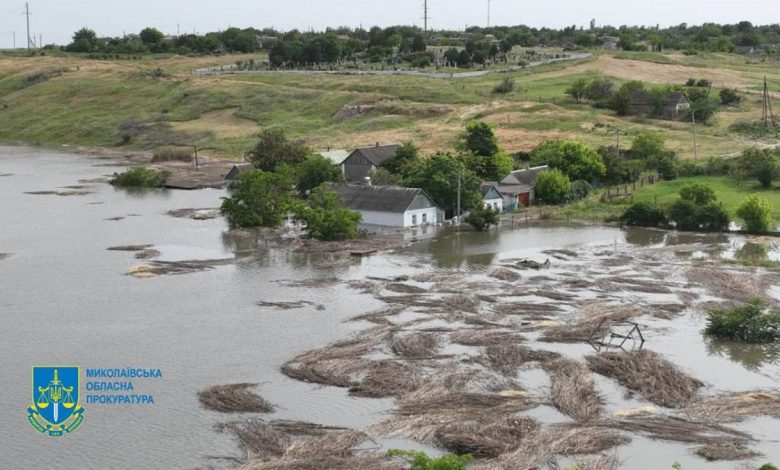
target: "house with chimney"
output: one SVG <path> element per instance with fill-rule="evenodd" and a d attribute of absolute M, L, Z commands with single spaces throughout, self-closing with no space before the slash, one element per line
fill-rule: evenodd
<path fill-rule="evenodd" d="M 342 171 L 346 180 L 354 182 L 362 182 L 368 176 L 369 172 L 381 167 L 384 162 L 396 155 L 397 150 L 401 147 L 397 144 L 381 145 L 378 143 L 374 146 L 355 149 L 342 163 Z"/>

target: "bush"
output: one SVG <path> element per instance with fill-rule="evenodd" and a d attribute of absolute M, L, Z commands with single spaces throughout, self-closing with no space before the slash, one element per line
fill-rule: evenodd
<path fill-rule="evenodd" d="M 532 161 L 538 165 L 548 164 L 552 168 L 560 170 L 571 180 L 577 180 L 596 181 L 605 176 L 607 170 L 601 155 L 586 145 L 575 141 L 556 141 L 544 141 L 534 149 L 531 154 Z"/>
<path fill-rule="evenodd" d="M 406 459 L 410 465 L 410 470 L 467 470 L 468 466 L 474 459 L 468 454 L 464 455 L 449 454 L 436 458 L 431 458 L 422 452 L 416 451 L 409 451 L 396 449 L 392 449 L 386 454 L 390 457 L 402 457 Z"/>
<path fill-rule="evenodd" d="M 493 93 L 498 94 L 507 94 L 513 92 L 515 88 L 515 79 L 507 77 L 499 84 L 494 87 Z"/>
<path fill-rule="evenodd" d="M 720 205 L 713 203 L 702 205 L 696 204 L 693 200 L 680 199 L 669 207 L 668 217 L 675 225 L 678 230 L 685 231 L 727 231 L 730 223 L 730 218 L 728 214 Z"/>
<path fill-rule="evenodd" d="M 490 208 L 479 207 L 472 210 L 464 219 L 464 221 L 472 226 L 476 230 L 480 232 L 487 231 L 491 225 L 497 225 L 500 219 L 498 210 Z"/>
<path fill-rule="evenodd" d="M 765 343 L 772 342 L 780 338 L 780 315 L 766 312 L 766 307 L 760 299 L 755 299 L 744 305 L 725 310 L 716 310 L 709 312 L 707 323 L 704 333 L 709 336 L 753 343 Z"/>
<path fill-rule="evenodd" d="M 573 182 L 572 182 L 570 191 L 567 197 L 567 201 L 572 202 L 581 200 L 587 198 L 590 194 L 592 190 L 592 187 L 590 183 L 584 180 L 578 180 Z"/>
<path fill-rule="evenodd" d="M 568 177 L 558 169 L 553 169 L 550 171 L 541 173 L 536 180 L 535 189 L 535 198 L 546 204 L 559 204 L 564 203 L 571 190 L 571 183 Z"/>
<path fill-rule="evenodd" d="M 179 161 L 190 162 L 193 158 L 193 152 L 191 148 L 187 147 L 162 147 L 154 150 L 152 160 L 153 162 L 168 161 Z"/>
<path fill-rule="evenodd" d="M 732 88 L 725 88 L 720 91 L 719 95 L 720 99 L 722 105 L 726 106 L 739 103 L 742 99 L 742 96 L 738 94 L 737 90 Z"/>
<path fill-rule="evenodd" d="M 110 182 L 113 186 L 132 188 L 153 188 L 162 187 L 170 175 L 169 171 L 162 171 L 144 167 L 134 167 L 120 174 L 115 173 Z"/>
<path fill-rule="evenodd" d="M 626 225 L 630 226 L 653 227 L 662 227 L 668 225 L 668 219 L 663 209 L 652 204 L 646 203 L 635 203 L 627 209 L 621 217 L 621 222 Z"/>
<path fill-rule="evenodd" d="M 693 183 L 685 186 L 680 189 L 679 194 L 682 199 L 693 202 L 698 205 L 704 205 L 712 203 L 716 200 L 716 196 L 714 190 L 709 186 L 699 183 Z"/>
<path fill-rule="evenodd" d="M 774 230 L 774 221 L 771 214 L 771 206 L 767 200 L 757 195 L 752 195 L 745 199 L 737 210 L 736 215 L 744 221 L 744 228 L 748 231 L 758 233 L 764 233 Z"/>
<path fill-rule="evenodd" d="M 763 188 L 770 188 L 774 180 L 780 176 L 780 163 L 776 155 L 769 149 L 761 149 L 753 147 L 745 149 L 739 160 L 738 168 L 746 176 L 752 177 L 757 179 Z"/>

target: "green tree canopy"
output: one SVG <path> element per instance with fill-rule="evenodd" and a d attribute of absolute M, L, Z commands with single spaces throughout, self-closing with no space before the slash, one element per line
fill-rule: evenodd
<path fill-rule="evenodd" d="M 305 222 L 309 236 L 316 239 L 324 241 L 351 239 L 357 237 L 357 225 L 362 218 L 361 214 L 343 207 L 343 202 L 337 193 L 330 191 L 323 185 L 313 190 L 306 203 L 297 203 L 294 208 L 296 218 Z"/>
<path fill-rule="evenodd" d="M 756 178 L 763 188 L 770 188 L 774 180 L 780 176 L 780 163 L 776 154 L 771 149 L 761 149 L 753 147 L 744 150 L 742 155 L 739 160 L 738 166 L 741 172 L 746 176 Z"/>
<path fill-rule="evenodd" d="M 543 142 L 531 152 L 531 159 L 534 164 L 547 164 L 563 173 L 571 180 L 599 181 L 606 173 L 606 167 L 601 156 L 597 152 L 586 145 L 575 141 L 564 141 L 556 140 Z"/>
<path fill-rule="evenodd" d="M 699 205 L 703 205 L 713 203 L 716 199 L 716 195 L 713 189 L 706 185 L 699 183 L 693 183 L 682 187 L 679 191 L 680 197 L 685 200 L 691 201 Z"/>
<path fill-rule="evenodd" d="M 162 40 L 164 36 L 163 33 L 156 29 L 151 27 L 148 27 L 143 29 L 140 33 L 140 38 L 142 42 L 146 45 L 151 46 L 159 44 Z"/>
<path fill-rule="evenodd" d="M 546 204 L 560 204 L 565 202 L 571 190 L 571 181 L 564 173 L 557 169 L 552 169 L 551 171 L 545 172 L 540 174 L 536 181 L 534 190 L 537 199 Z"/>
<path fill-rule="evenodd" d="M 419 149 L 411 142 L 406 142 L 399 147 L 395 155 L 384 162 L 382 167 L 394 175 L 402 175 L 407 167 L 414 162 L 419 159 Z"/>
<path fill-rule="evenodd" d="M 252 170 L 240 174 L 232 187 L 230 196 L 224 198 L 221 207 L 221 213 L 226 216 L 231 227 L 276 227 L 280 225 L 287 210 L 291 207 L 292 197 L 289 193 L 293 182 L 284 174 L 267 172 L 260 170 Z"/>
<path fill-rule="evenodd" d="M 91 52 L 97 49 L 99 44 L 96 34 L 93 30 L 86 28 L 82 28 L 74 33 L 72 43 L 67 46 L 67 50 L 74 52 Z"/>
<path fill-rule="evenodd" d="M 456 148 L 465 155 L 463 159 L 467 167 L 483 180 L 496 181 L 500 180 L 512 171 L 514 164 L 513 160 L 499 145 L 492 128 L 487 123 L 480 121 L 472 121 L 466 125 L 464 132 L 460 134 L 456 143 Z"/>
<path fill-rule="evenodd" d="M 574 98 L 577 103 L 580 103 L 582 99 L 586 96 L 586 91 L 588 87 L 588 81 L 585 79 L 577 79 L 572 85 L 564 92 Z"/>
<path fill-rule="evenodd" d="M 248 160 L 258 169 L 266 171 L 274 171 L 281 164 L 296 165 L 304 161 L 310 153 L 309 149 L 302 145 L 289 141 L 286 136 L 283 130 L 279 128 L 270 128 L 262 131 L 259 136 L 259 141 L 255 146 L 247 155 Z"/>
<path fill-rule="evenodd" d="M 319 155 L 313 155 L 308 157 L 294 169 L 296 184 L 296 188 L 301 195 L 316 188 L 326 182 L 335 182 L 343 180 L 341 169 L 326 158 Z"/>
<path fill-rule="evenodd" d="M 482 206 L 482 200 L 480 190 L 481 180 L 474 172 L 465 167 L 462 161 L 450 154 L 439 153 L 430 157 L 415 161 L 408 169 L 403 181 L 404 186 L 409 187 L 422 188 L 434 201 L 440 208 L 455 210 L 457 205 L 458 171 L 461 170 L 461 209 L 466 209 Z"/>

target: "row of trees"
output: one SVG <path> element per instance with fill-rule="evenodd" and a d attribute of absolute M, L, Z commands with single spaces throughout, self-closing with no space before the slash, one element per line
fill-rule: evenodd
<path fill-rule="evenodd" d="M 733 51 L 738 47 L 765 47 L 766 53 L 776 53 L 780 38 L 780 25 L 753 26 L 750 22 L 744 21 L 739 23 L 722 25 L 710 23 L 698 26 L 689 26 L 685 23 L 668 28 L 627 26 L 616 27 L 608 26 L 596 27 L 587 30 L 573 26 L 557 29 L 522 26 L 472 27 L 464 31 L 438 31 L 429 34 L 414 26 L 373 27 L 369 29 L 344 27 L 327 29 L 321 32 L 279 31 L 269 28 L 264 29 L 231 27 L 224 31 L 201 34 L 182 34 L 165 41 L 162 33 L 154 28 L 146 28 L 139 33 L 119 38 L 98 38 L 93 30 L 83 28 L 74 34 L 73 42 L 65 48 L 70 51 L 117 54 L 154 52 L 196 53 L 249 52 L 270 47 L 277 38 L 284 46 L 279 46 L 275 57 L 283 59 L 281 63 L 294 63 L 300 57 L 296 54 L 306 46 L 310 58 L 318 56 L 311 51 L 321 48 L 325 56 L 337 59 L 350 58 L 359 53 L 364 53 L 368 58 L 388 57 L 393 50 L 406 54 L 425 51 L 427 46 L 455 46 L 467 50 L 465 55 L 456 50 L 460 57 L 456 58 L 451 53 L 447 60 L 453 64 L 463 64 L 467 53 L 471 63 L 481 63 L 488 58 L 502 57 L 514 47 L 558 46 L 568 48 L 589 48 L 599 46 L 603 36 L 620 37 L 619 47 L 628 50 L 662 50 L 667 48 L 690 51 Z M 339 54 L 333 54 L 333 44 L 339 44 Z"/>
<path fill-rule="evenodd" d="M 661 207 L 654 204 L 644 203 L 636 203 L 629 207 L 621 218 L 624 224 L 632 226 L 659 227 L 674 226 L 677 230 L 688 231 L 728 231 L 731 221 L 730 216 L 717 201 L 715 193 L 709 186 L 697 183 L 683 186 L 679 192 L 679 197 L 674 203 L 667 207 Z M 736 211 L 736 216 L 742 219 L 745 230 L 756 233 L 764 233 L 775 229 L 771 206 L 765 199 L 757 195 L 751 195 L 745 199 Z"/>

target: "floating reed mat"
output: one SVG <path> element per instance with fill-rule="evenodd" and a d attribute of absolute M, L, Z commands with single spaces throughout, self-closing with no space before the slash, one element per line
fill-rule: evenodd
<path fill-rule="evenodd" d="M 390 347 L 394 354 L 403 358 L 414 359 L 426 358 L 434 356 L 440 340 L 440 336 L 433 333 L 413 333 L 407 334 L 395 333 L 389 341 Z"/>
<path fill-rule="evenodd" d="M 758 416 L 768 416 L 780 418 L 780 391 L 751 391 L 731 394 L 699 401 L 692 403 L 682 411 L 686 417 L 693 421 L 709 423 L 716 423 L 737 422 Z"/>
<path fill-rule="evenodd" d="M 512 331 L 496 329 L 463 329 L 453 332 L 450 336 L 450 342 L 466 346 L 484 346 L 506 344 L 514 344 L 522 342 L 525 338 L 521 335 Z"/>
<path fill-rule="evenodd" d="M 265 413 L 273 411 L 273 406 L 261 397 L 250 391 L 251 388 L 257 385 L 252 383 L 241 383 L 237 384 L 233 384 L 213 386 L 205 390 L 198 392 L 198 399 L 203 406 L 208 409 L 221 412 L 256 412 Z"/>
<path fill-rule="evenodd" d="M 608 352 L 590 356 L 586 358 L 591 370 L 602 375 L 615 379 L 622 385 L 639 394 L 644 398 L 656 404 L 671 408 L 682 408 L 695 397 L 699 389 L 703 386 L 702 382 L 683 373 L 673 364 L 652 351 L 644 350 L 633 352 Z"/>
<path fill-rule="evenodd" d="M 739 443 L 723 442 L 716 445 L 709 445 L 701 447 L 695 450 L 695 453 L 709 461 L 724 460 L 732 461 L 739 460 L 745 460 L 762 455 L 750 449 Z"/>
<path fill-rule="evenodd" d="M 525 346 L 514 344 L 494 344 L 486 347 L 483 355 L 475 359 L 475 361 L 486 366 L 495 371 L 508 376 L 514 376 L 521 365 L 527 362 L 537 361 L 542 362 L 555 359 L 560 356 L 558 353 L 545 351 L 533 350 Z"/>
<path fill-rule="evenodd" d="M 730 301 L 745 302 L 757 298 L 768 300 L 766 293 L 766 280 L 755 274 L 725 270 L 722 265 L 715 265 L 711 267 L 689 267 L 685 273 L 689 281 L 706 288 L 718 296 Z"/>
<path fill-rule="evenodd" d="M 495 419 L 490 415 L 490 419 L 463 421 L 445 424 L 435 431 L 434 439 L 436 444 L 453 453 L 460 454 L 470 454 L 476 457 L 485 458 L 495 457 L 517 448 L 522 440 L 537 428 L 535 421 L 526 417 L 518 417 L 506 416 Z"/>
<path fill-rule="evenodd" d="M 595 337 L 602 337 L 609 333 L 610 325 L 616 322 L 626 321 L 642 314 L 641 310 L 634 305 L 612 305 L 599 302 L 590 302 L 580 308 L 580 318 L 575 322 L 553 327 L 546 330 L 540 339 L 547 342 L 561 342 L 565 343 L 584 342 Z"/>
<path fill-rule="evenodd" d="M 564 414 L 579 421 L 590 421 L 598 418 L 601 412 L 603 401 L 596 389 L 592 374 L 585 364 L 571 359 L 561 358 L 555 360 L 543 362 L 542 367 L 550 374 L 551 384 L 551 400 L 554 406 Z"/>
<path fill-rule="evenodd" d="M 366 434 L 349 430 L 329 429 L 313 425 L 305 426 L 302 422 L 290 427 L 289 423 L 267 423 L 261 420 L 251 420 L 217 425 L 220 431 L 233 433 L 246 455 L 245 462 L 240 468 L 244 470 L 276 469 L 295 470 L 355 468 L 401 469 L 401 464 L 388 459 L 384 453 L 369 451 L 359 451 L 354 448 L 370 440 Z M 320 432 L 314 434 L 303 432 L 317 427 Z"/>
<path fill-rule="evenodd" d="M 521 446 L 512 452 L 500 456 L 493 468 L 519 470 L 543 468 L 558 455 L 578 455 L 595 454 L 627 443 L 631 440 L 620 433 L 608 429 L 572 424 L 560 424 L 541 428 L 522 441 Z"/>
<path fill-rule="evenodd" d="M 414 391 L 420 386 L 422 377 L 418 370 L 407 364 L 389 360 L 368 362 L 360 372 L 360 376 L 349 389 L 349 393 L 354 396 L 377 398 L 382 397 L 399 397 Z"/>

